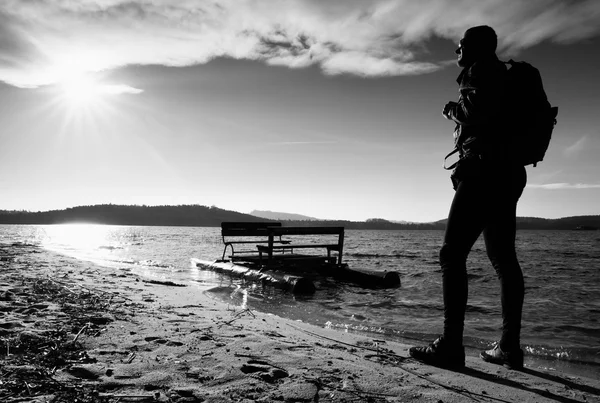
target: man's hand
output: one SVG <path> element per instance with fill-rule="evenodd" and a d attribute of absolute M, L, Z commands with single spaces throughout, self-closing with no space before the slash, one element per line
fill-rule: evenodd
<path fill-rule="evenodd" d="M 451 114 L 451 110 L 458 105 L 458 103 L 450 101 L 445 105 L 442 113 L 445 118 L 449 120 L 452 120 Z"/>

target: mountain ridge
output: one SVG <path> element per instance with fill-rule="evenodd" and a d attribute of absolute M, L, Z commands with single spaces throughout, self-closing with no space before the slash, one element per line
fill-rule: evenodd
<path fill-rule="evenodd" d="M 84 222 L 89 223 L 121 225 L 164 226 L 188 226 L 219 227 L 223 221 L 246 221 L 253 222 L 270 220 L 266 218 L 234 211 L 221 209 L 215 206 L 210 207 L 199 205 L 166 205 L 160 206 L 103 204 L 99 205 L 70 207 L 65 209 L 40 212 L 17 211 L 11 210 L 0 210 L 0 224 L 58 224 Z M 374 217 L 365 221 L 333 220 L 280 220 L 284 225 L 293 226 L 343 226 L 349 229 L 405 229 L 426 230 L 445 229 L 446 219 L 425 223 L 396 222 Z M 600 229 L 600 215 L 588 215 L 566 217 L 555 219 L 550 219 L 535 217 L 517 217 L 517 229 L 524 229 L 571 230 L 575 229 L 588 230 Z M 286 212 L 291 216 L 307 217 Z"/>
<path fill-rule="evenodd" d="M 322 219 L 317 218 L 303 215 L 294 213 L 277 212 L 266 210 L 253 210 L 248 214 L 258 217 L 274 220 L 285 220 L 308 221 L 321 221 Z"/>

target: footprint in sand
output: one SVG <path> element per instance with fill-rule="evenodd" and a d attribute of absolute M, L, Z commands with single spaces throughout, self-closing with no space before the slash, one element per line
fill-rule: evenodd
<path fill-rule="evenodd" d="M 22 328 L 25 326 L 22 323 L 18 322 L 10 322 L 0 321 L 0 335 L 9 334 L 7 333 L 12 333 L 13 329 Z"/>
<path fill-rule="evenodd" d="M 39 311 L 47 309 L 50 306 L 47 304 L 33 304 L 35 305 L 25 306 L 14 310 L 14 312 L 23 314 L 28 315 L 30 315 Z"/>
<path fill-rule="evenodd" d="M 289 376 L 289 373 L 285 370 L 281 368 L 275 367 L 269 363 L 265 361 L 255 360 L 249 360 L 248 363 L 242 365 L 240 369 L 243 373 L 248 374 L 254 374 L 264 381 L 270 383 L 272 383 L 279 379 L 281 379 Z"/>
<path fill-rule="evenodd" d="M 184 343 L 176 341 L 172 341 L 168 340 L 158 337 L 152 336 L 150 336 L 143 339 L 148 342 L 153 342 L 159 344 L 163 344 L 167 346 L 180 346 L 184 345 Z"/>
<path fill-rule="evenodd" d="M 263 334 L 265 334 L 267 336 L 274 338 L 283 338 L 287 337 L 275 331 L 264 331 Z"/>
<path fill-rule="evenodd" d="M 9 290 L 7 290 L 5 291 L 0 293 L 0 301 L 12 301 L 16 298 L 15 293 Z"/>
<path fill-rule="evenodd" d="M 24 327 L 22 326 L 24 325 L 19 322 L 7 322 L 1 321 L 0 324 L 0 329 L 13 329 L 17 327 Z"/>

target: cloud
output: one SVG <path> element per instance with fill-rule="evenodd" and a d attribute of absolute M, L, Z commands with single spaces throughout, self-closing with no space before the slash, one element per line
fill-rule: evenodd
<path fill-rule="evenodd" d="M 583 189 L 600 189 L 600 184 L 589 184 L 577 183 L 573 184 L 569 183 L 552 183 L 550 184 L 527 184 L 527 188 L 532 188 L 548 190 L 562 190 Z"/>
<path fill-rule="evenodd" d="M 336 144 L 339 142 L 335 141 L 288 141 L 284 142 L 276 142 L 270 143 L 268 144 L 275 145 L 291 146 L 302 145 L 313 145 L 332 144 Z"/>
<path fill-rule="evenodd" d="M 570 157 L 578 154 L 586 148 L 586 144 L 588 143 L 588 136 L 583 136 L 569 146 L 565 148 L 564 153 L 566 156 Z"/>
<path fill-rule="evenodd" d="M 424 44 L 433 37 L 457 40 L 465 29 L 474 25 L 489 24 L 498 31 L 501 49 L 510 52 L 547 40 L 569 43 L 598 35 L 600 31 L 600 2 L 596 0 L 565 1 L 561 0 L 452 0 L 326 0 L 133 0 L 3 0 L 0 7 L 0 80 L 22 87 L 45 85 L 57 81 L 57 67 L 69 62 L 84 71 L 93 72 L 135 64 L 154 64 L 170 66 L 184 66 L 205 63 L 217 57 L 258 60 L 271 64 L 298 68 L 317 65 L 327 74 L 354 74 L 366 77 L 428 73 L 444 67 L 444 61 L 424 61 Z"/>
<path fill-rule="evenodd" d="M 111 84 L 109 85 L 102 85 L 101 88 L 102 92 L 110 94 L 140 94 L 144 90 L 136 88 L 123 84 Z"/>
<path fill-rule="evenodd" d="M 438 65 L 432 63 L 412 62 L 400 62 L 391 58 L 383 58 L 375 57 L 356 50 L 351 52 L 338 52 L 328 58 L 322 62 L 322 69 L 329 74 L 336 74 L 347 73 L 369 77 L 420 74 L 434 71 L 440 68 Z"/>

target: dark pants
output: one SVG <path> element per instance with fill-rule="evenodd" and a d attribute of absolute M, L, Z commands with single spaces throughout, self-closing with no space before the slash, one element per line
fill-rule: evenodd
<path fill-rule="evenodd" d="M 520 339 L 521 316 L 524 296 L 524 284 L 522 272 L 515 251 L 516 223 L 516 211 L 517 203 L 526 183 L 525 167 L 515 167 L 504 172 L 483 177 L 470 177 L 462 180 L 458 185 L 450 210 L 443 245 L 440 252 L 440 260 L 443 278 L 444 322 L 444 338 L 450 342 L 462 343 L 465 313 L 468 295 L 468 288 L 466 262 L 469 252 L 481 233 L 483 232 L 487 253 L 500 281 L 503 325 L 500 346 L 504 352 L 519 347 Z"/>

